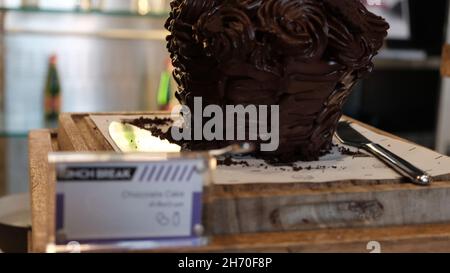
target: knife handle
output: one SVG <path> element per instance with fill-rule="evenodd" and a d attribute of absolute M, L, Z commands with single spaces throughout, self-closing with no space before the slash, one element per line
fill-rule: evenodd
<path fill-rule="evenodd" d="M 415 184 L 425 186 L 432 184 L 432 177 L 428 174 L 422 170 L 418 168 L 409 162 L 403 159 L 381 146 L 377 144 L 372 143 L 365 145 L 366 149 L 375 156 L 389 166 L 402 175 L 408 178 Z"/>

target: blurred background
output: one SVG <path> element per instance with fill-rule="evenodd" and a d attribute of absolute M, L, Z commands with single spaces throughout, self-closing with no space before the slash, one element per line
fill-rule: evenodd
<path fill-rule="evenodd" d="M 30 129 L 55 127 L 58 112 L 147 111 L 162 109 L 169 104 L 174 85 L 168 76 L 171 70 L 165 45 L 166 33 L 163 26 L 169 7 L 169 0 L 0 0 L 0 197 L 15 194 L 25 196 L 28 191 L 28 171 L 27 136 Z M 357 86 L 345 108 L 345 114 L 443 153 L 450 153 L 450 83 L 440 75 L 441 56 L 442 48 L 447 39 L 448 0 L 421 1 L 417 0 L 366 0 L 368 7 L 388 19 L 391 25 L 389 37 L 385 47 L 375 61 L 375 71 Z M 0 232 L 3 217 L 0 212 Z"/>
<path fill-rule="evenodd" d="M 446 80 L 442 78 L 440 72 L 442 48 L 447 38 L 447 21 L 449 10 L 447 0 L 422 1 L 414 0 L 367 0 L 368 6 L 376 13 L 381 15 L 388 20 L 391 26 L 386 46 L 375 59 L 375 68 L 373 73 L 355 89 L 345 109 L 346 114 L 377 127 L 444 153 L 450 153 L 450 123 L 448 126 L 450 115 L 450 99 L 447 94 Z"/>
<path fill-rule="evenodd" d="M 164 23 L 168 15 L 169 0 L 98 0 L 0 0 L 1 7 L 0 24 L 1 33 L 0 40 L 0 76 L 2 89 L 0 93 L 0 157 L 0 194 L 27 191 L 27 137 L 29 129 L 52 127 L 56 125 L 56 118 L 52 115 L 52 111 L 68 112 L 137 111 L 157 110 L 157 91 L 164 73 L 167 69 L 168 54 L 166 49 Z M 52 110 L 52 104 L 60 104 L 60 108 L 56 106 Z"/>

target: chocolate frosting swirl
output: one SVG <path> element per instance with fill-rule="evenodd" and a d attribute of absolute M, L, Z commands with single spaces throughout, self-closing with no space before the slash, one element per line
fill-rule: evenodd
<path fill-rule="evenodd" d="M 382 46 L 389 26 L 384 19 L 368 11 L 359 0 L 172 0 L 170 16 L 164 26 L 171 32 L 167 39 L 167 46 L 175 68 L 174 77 L 180 87 L 176 95 L 180 102 L 193 108 L 193 97 L 202 96 L 205 106 L 212 103 L 220 105 L 235 104 L 245 104 L 280 105 L 280 148 L 273 154 L 285 160 L 298 159 L 313 160 L 331 147 L 333 135 L 342 113 L 342 107 L 356 82 L 373 69 L 372 59 Z M 212 148 L 227 144 L 214 142 L 209 143 L 202 142 L 189 145 L 196 148 Z"/>
<path fill-rule="evenodd" d="M 250 19 L 244 11 L 227 5 L 223 5 L 216 8 L 212 11 L 203 15 L 199 20 L 195 28 L 197 35 L 197 39 L 203 44 L 208 56 L 214 56 L 219 61 L 229 60 L 231 58 L 246 58 L 249 53 L 255 48 L 255 33 Z"/>
<path fill-rule="evenodd" d="M 329 42 L 328 46 L 330 55 L 340 63 L 344 64 L 354 69 L 365 67 L 369 64 L 373 55 L 372 49 L 366 37 L 353 34 L 343 23 L 333 16 L 328 16 L 329 31 Z"/>
<path fill-rule="evenodd" d="M 255 10 L 259 9 L 259 8 L 264 0 L 238 0 L 238 3 L 243 7 L 248 10 Z"/>
<path fill-rule="evenodd" d="M 287 53 L 299 55 L 305 58 L 320 58 L 327 45 L 327 37 L 328 29 L 326 19 L 321 2 L 314 0 L 265 0 L 262 4 L 258 12 L 258 17 L 262 28 L 276 37 L 282 50 Z"/>

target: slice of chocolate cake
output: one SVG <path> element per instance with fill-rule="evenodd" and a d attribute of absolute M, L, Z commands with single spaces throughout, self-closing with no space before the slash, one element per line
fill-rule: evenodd
<path fill-rule="evenodd" d="M 171 4 L 172 10 L 165 26 L 171 33 L 167 38 L 169 51 L 175 68 L 174 76 L 179 86 L 177 97 L 181 103 L 193 109 L 194 97 L 202 97 L 204 106 L 214 103 L 222 107 L 226 105 L 280 105 L 280 144 L 278 150 L 269 154 L 287 160 L 297 159 L 314 160 L 330 149 L 337 123 L 342 115 L 342 107 L 356 82 L 373 69 L 372 59 L 382 46 L 389 26 L 384 19 L 369 12 L 359 0 L 174 0 Z M 211 148 L 211 143 L 192 141 L 192 148 Z M 215 141 L 213 145 L 221 145 L 220 141 Z"/>

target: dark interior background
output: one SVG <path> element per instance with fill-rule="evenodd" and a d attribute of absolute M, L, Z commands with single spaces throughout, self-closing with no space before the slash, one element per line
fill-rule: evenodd
<path fill-rule="evenodd" d="M 414 66 L 406 65 L 404 67 L 384 65 L 380 67 L 375 66 L 374 72 L 356 87 L 345 108 L 345 114 L 353 117 L 387 131 L 391 132 L 429 147 L 434 147 L 440 89 L 440 76 L 439 67 L 428 67 L 425 60 L 422 65 L 419 61 Z M 445 41 L 445 28 L 447 17 L 448 0 L 435 0 L 431 1 L 409 0 L 412 37 L 407 41 L 387 40 L 387 47 L 393 49 L 420 49 L 426 51 L 428 59 L 440 56 L 442 47 Z"/>

